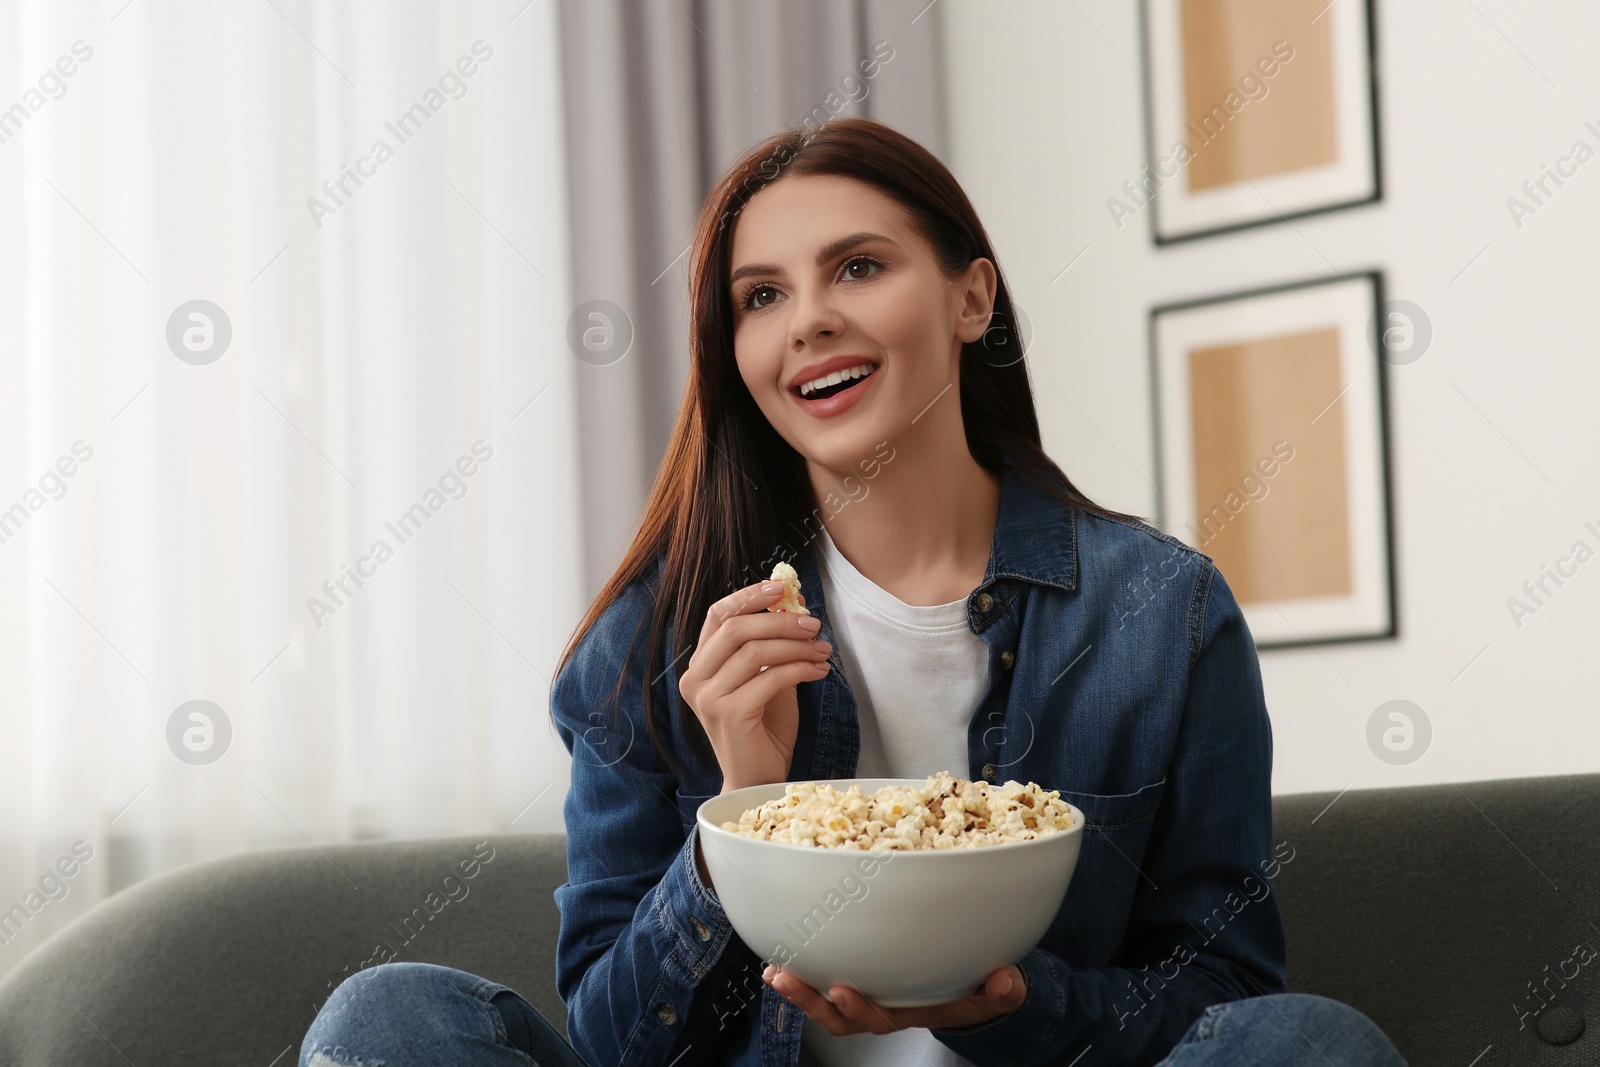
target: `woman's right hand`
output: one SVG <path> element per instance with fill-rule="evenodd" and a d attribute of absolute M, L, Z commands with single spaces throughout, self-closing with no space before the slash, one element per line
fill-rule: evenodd
<path fill-rule="evenodd" d="M 786 781 L 798 733 L 797 682 L 818 680 L 827 674 L 829 644 L 813 639 L 821 624 L 814 616 L 765 610 L 782 597 L 782 583 L 764 582 L 742 588 L 714 603 L 708 610 L 697 647 L 680 681 L 680 694 L 704 726 L 723 774 L 723 793 L 747 786 Z"/>

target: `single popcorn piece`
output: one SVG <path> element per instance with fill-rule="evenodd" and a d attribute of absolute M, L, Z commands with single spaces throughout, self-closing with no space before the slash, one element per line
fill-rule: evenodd
<path fill-rule="evenodd" d="M 797 571 L 789 564 L 781 561 L 775 565 L 769 580 L 782 582 L 784 586 L 782 598 L 766 610 L 780 612 L 786 611 L 802 615 L 810 615 L 809 610 L 799 602 L 801 587 Z"/>
<path fill-rule="evenodd" d="M 927 777 L 923 786 L 885 786 L 869 797 L 856 784 L 841 792 L 827 782 L 787 783 L 784 796 L 743 812 L 738 821 L 723 821 L 721 829 L 759 839 L 817 848 L 920 850 L 977 847 L 1025 841 L 1072 828 L 1077 825 L 1070 806 L 1060 799 L 1059 791 L 1042 789 L 1037 783 L 1022 784 L 1013 780 L 999 786 L 956 778 L 945 771 Z"/>

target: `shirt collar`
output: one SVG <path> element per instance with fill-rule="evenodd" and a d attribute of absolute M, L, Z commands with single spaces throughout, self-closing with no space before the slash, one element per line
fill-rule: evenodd
<path fill-rule="evenodd" d="M 1073 591 L 1077 585 L 1076 507 L 1035 485 L 1019 472 L 1013 460 L 1007 457 L 1002 468 L 998 515 L 984 585 L 998 578 L 1011 577 Z"/>

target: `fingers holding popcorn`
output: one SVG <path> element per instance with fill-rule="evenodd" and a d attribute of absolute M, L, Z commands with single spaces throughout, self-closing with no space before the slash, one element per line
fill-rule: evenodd
<path fill-rule="evenodd" d="M 797 684 L 826 677 L 831 647 L 814 639 L 821 626 L 800 601 L 797 577 L 792 588 L 781 579 L 747 586 L 714 603 L 708 610 L 699 641 L 679 681 L 680 694 L 705 728 L 724 778 L 724 789 L 785 780 L 798 732 Z M 773 610 L 788 599 L 797 610 Z"/>

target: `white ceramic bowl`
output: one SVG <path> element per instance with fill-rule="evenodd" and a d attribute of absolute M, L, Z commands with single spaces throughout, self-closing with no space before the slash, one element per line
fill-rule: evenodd
<path fill-rule="evenodd" d="M 993 970 L 1018 961 L 1038 944 L 1060 909 L 1079 855 L 1085 815 L 1073 806 L 1074 827 L 1032 840 L 989 846 L 936 850 L 871 851 L 808 847 L 758 839 L 721 829 L 722 821 L 736 822 L 744 811 L 784 795 L 787 782 L 740 789 L 705 801 L 696 814 L 702 853 L 718 897 L 735 931 L 748 947 L 767 962 L 780 964 L 823 994 L 835 983 L 846 984 L 885 1007 L 923 1006 L 957 1000 L 974 993 Z M 828 781 L 839 792 L 857 784 L 869 795 L 886 785 L 924 786 L 925 779 L 859 778 Z"/>

